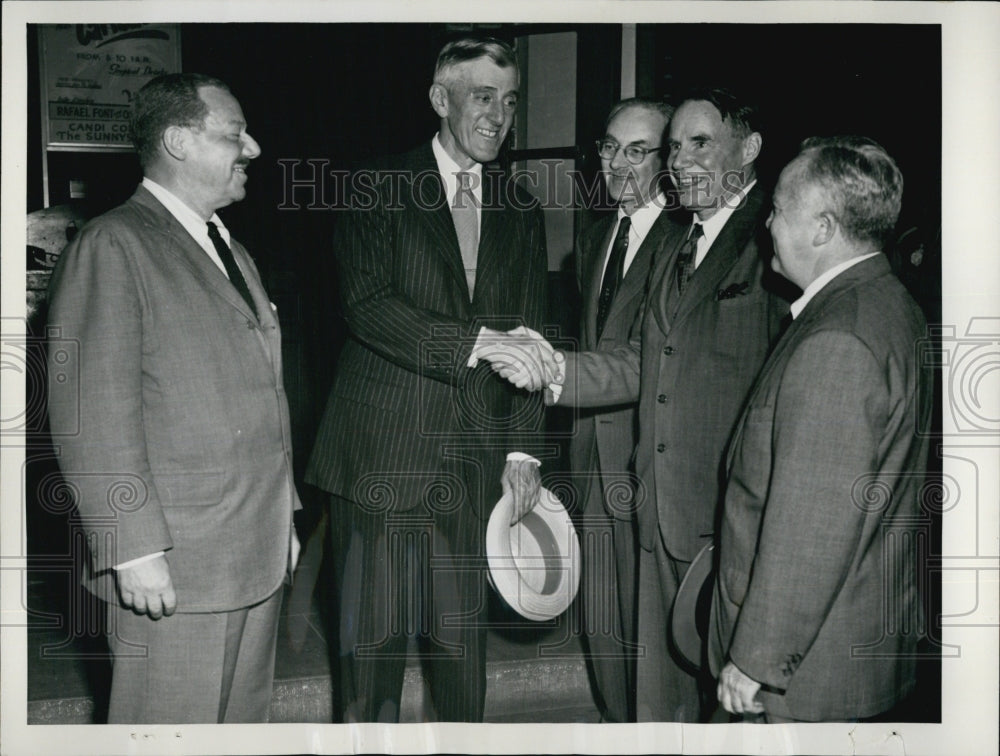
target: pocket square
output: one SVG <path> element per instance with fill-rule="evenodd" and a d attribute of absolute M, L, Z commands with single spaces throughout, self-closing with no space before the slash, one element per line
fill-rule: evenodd
<path fill-rule="evenodd" d="M 717 293 L 717 300 L 720 301 L 734 298 L 738 296 L 746 295 L 749 288 L 749 281 L 743 281 L 745 282 L 734 283 L 723 289 L 719 289 Z"/>

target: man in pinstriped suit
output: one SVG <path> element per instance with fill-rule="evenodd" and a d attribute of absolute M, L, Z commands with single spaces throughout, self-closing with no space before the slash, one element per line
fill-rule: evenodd
<path fill-rule="evenodd" d="M 336 241 L 343 309 L 351 335 L 342 352 L 305 480 L 330 493 L 337 573 L 344 721 L 397 722 L 409 634 L 417 636 L 437 718 L 448 721 L 482 721 L 485 694 L 486 593 L 484 535 L 492 504 L 509 488 L 521 513 L 536 500 L 539 481 L 537 462 L 522 455 L 503 461 L 510 452 L 527 449 L 541 425 L 541 398 L 512 386 L 472 356 L 475 346 L 504 340 L 504 332 L 522 326 L 541 328 L 545 317 L 547 264 L 542 216 L 535 199 L 483 164 L 494 161 L 514 119 L 519 74 L 512 48 L 496 40 L 461 39 L 446 45 L 439 55 L 429 99 L 440 120 L 440 130 L 431 142 L 355 176 L 350 212 L 338 222 Z"/>

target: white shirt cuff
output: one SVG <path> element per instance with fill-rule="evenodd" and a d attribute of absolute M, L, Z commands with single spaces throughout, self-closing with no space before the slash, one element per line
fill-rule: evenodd
<path fill-rule="evenodd" d="M 549 383 L 547 387 L 552 397 L 550 404 L 553 405 L 558 403 L 562 393 L 565 380 L 565 355 L 557 349 L 554 353 L 554 358 L 559 365 L 560 371 L 556 381 Z"/>
<path fill-rule="evenodd" d="M 164 555 L 165 551 L 160 551 L 140 557 L 139 557 L 114 566 L 113 569 L 118 570 L 129 568 L 144 562 L 149 561 Z"/>
<path fill-rule="evenodd" d="M 484 344 L 484 339 L 486 331 L 488 330 L 486 326 L 481 326 L 476 342 L 467 363 L 467 367 L 471 369 L 476 367 L 478 363 L 478 352 Z"/>
<path fill-rule="evenodd" d="M 509 462 L 516 461 L 525 461 L 532 462 L 540 466 L 541 462 L 532 456 L 522 452 L 509 452 L 505 460 Z"/>

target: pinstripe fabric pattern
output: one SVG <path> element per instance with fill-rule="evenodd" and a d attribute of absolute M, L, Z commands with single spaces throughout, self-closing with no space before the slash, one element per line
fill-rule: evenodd
<path fill-rule="evenodd" d="M 540 397 L 517 390 L 494 374 L 485 362 L 472 370 L 465 367 L 481 325 L 507 330 L 521 324 L 541 330 L 546 312 L 547 262 L 541 213 L 533 199 L 494 171 L 483 170 L 483 204 L 475 293 L 470 301 L 458 240 L 429 143 L 406 155 L 385 162 L 358 176 L 357 187 L 372 186 L 354 194 L 355 209 L 339 219 L 335 241 L 344 313 L 351 335 L 343 349 L 305 480 L 370 511 L 401 514 L 427 501 L 450 500 L 471 514 L 456 548 L 480 544 L 491 505 L 500 497 L 500 478 L 506 452 L 517 449 L 529 452 L 541 441 L 542 419 Z M 456 708 L 448 701 L 434 701 L 439 713 L 450 712 L 460 720 L 482 715 L 473 691 L 482 685 L 479 660 L 472 660 L 438 689 L 467 700 Z"/>

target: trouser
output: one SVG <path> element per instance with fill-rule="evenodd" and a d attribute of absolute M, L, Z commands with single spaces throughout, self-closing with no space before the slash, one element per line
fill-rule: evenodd
<path fill-rule="evenodd" d="M 610 517 L 604 510 L 601 484 L 594 482 L 579 529 L 582 557 L 581 598 L 578 602 L 587 658 L 593 675 L 603 719 L 612 722 L 634 722 L 636 645 L 635 636 L 636 574 L 637 541 L 632 521 Z"/>
<path fill-rule="evenodd" d="M 639 548 L 639 578 L 637 635 L 640 648 L 640 657 L 637 661 L 637 721 L 697 722 L 701 720 L 702 696 L 697 677 L 689 671 L 670 642 L 669 622 L 674 599 L 690 563 L 672 558 L 666 551 L 661 538 L 655 538 L 653 551 Z"/>
<path fill-rule="evenodd" d="M 273 683 L 276 640 L 282 593 L 280 589 L 264 601 L 251 607 L 216 613 L 181 613 L 155 620 L 115 604 L 108 604 L 108 641 L 113 656 L 112 679 L 108 723 L 255 723 L 268 721 Z"/>
<path fill-rule="evenodd" d="M 437 720 L 481 722 L 484 710 L 487 613 L 486 561 L 484 556 L 485 524 L 476 517 L 467 502 L 445 512 L 422 504 L 407 512 L 371 512 L 343 498 L 330 496 L 337 592 L 334 616 L 339 618 L 339 647 L 343 722 L 398 722 L 408 639 L 416 638 Z"/>

